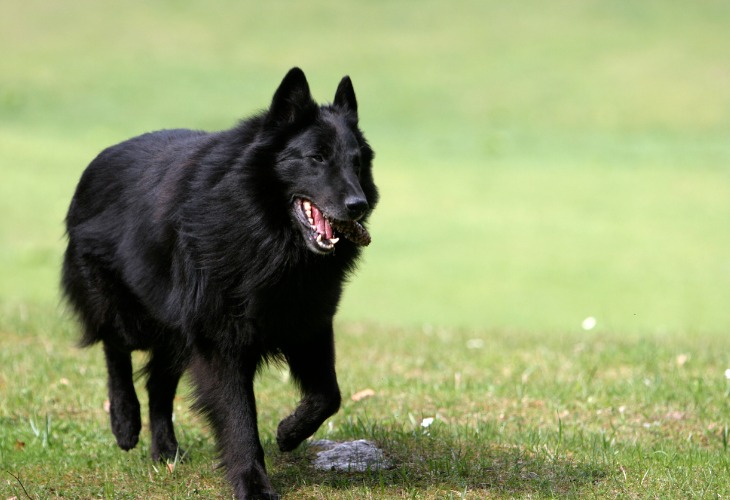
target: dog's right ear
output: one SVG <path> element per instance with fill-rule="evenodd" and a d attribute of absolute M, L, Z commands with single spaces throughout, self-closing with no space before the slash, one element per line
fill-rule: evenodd
<path fill-rule="evenodd" d="M 316 108 L 316 104 L 312 99 L 308 83 L 302 70 L 298 67 L 294 67 L 287 73 L 274 95 L 269 112 L 269 118 L 274 124 L 281 125 L 292 124 L 302 117 Z"/>
<path fill-rule="evenodd" d="M 349 76 L 344 76 L 340 82 L 336 91 L 334 101 L 334 105 L 340 108 L 353 113 L 357 116 L 357 102 L 353 86 Z"/>

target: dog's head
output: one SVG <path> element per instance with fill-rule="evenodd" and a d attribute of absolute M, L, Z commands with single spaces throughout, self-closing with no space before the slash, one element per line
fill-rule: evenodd
<path fill-rule="evenodd" d="M 360 246 L 370 244 L 370 236 L 363 224 L 377 202 L 378 194 L 372 179 L 371 165 L 374 154 L 358 127 L 357 101 L 350 78 L 346 76 L 340 81 L 332 105 L 319 106 L 313 101 L 305 75 L 298 67 L 288 72 L 276 92 L 266 118 L 267 125 L 282 131 L 286 139 L 277 156 L 275 163 L 276 175 L 285 187 L 293 223 L 301 232 L 307 247 L 320 255 L 333 252 L 338 241 L 343 237 Z"/>

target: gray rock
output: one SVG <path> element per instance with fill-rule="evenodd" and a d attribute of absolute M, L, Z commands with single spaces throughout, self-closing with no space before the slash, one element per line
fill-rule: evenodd
<path fill-rule="evenodd" d="M 383 452 L 373 443 L 366 440 L 361 440 L 342 442 L 337 442 L 329 440 L 318 440 L 310 442 L 311 447 L 320 449 L 314 462 L 314 467 L 319 470 L 353 472 L 361 472 L 385 469 L 393 467 L 385 457 Z"/>

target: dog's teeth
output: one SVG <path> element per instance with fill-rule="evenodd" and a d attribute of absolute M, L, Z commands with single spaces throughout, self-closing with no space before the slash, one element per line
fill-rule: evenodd
<path fill-rule="evenodd" d="M 302 201 L 302 205 L 305 211 L 310 212 L 311 212 L 311 202 L 307 200 Z"/>
<path fill-rule="evenodd" d="M 313 218 L 310 215 L 308 218 L 308 221 L 313 228 L 315 228 L 315 226 Z"/>
<path fill-rule="evenodd" d="M 305 212 L 307 216 L 307 217 L 311 219 L 312 218 L 312 214 L 311 207 L 310 209 L 306 209 Z"/>
<path fill-rule="evenodd" d="M 336 244 L 339 240 L 339 238 L 333 238 L 329 240 L 332 245 Z"/>
<path fill-rule="evenodd" d="M 316 240 L 318 244 L 322 244 L 322 240 L 323 238 L 322 234 L 318 234 L 317 238 L 316 239 Z"/>

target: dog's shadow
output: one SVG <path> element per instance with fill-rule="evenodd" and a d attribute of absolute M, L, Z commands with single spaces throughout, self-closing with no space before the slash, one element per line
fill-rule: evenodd
<path fill-rule="evenodd" d="M 522 497 L 532 495 L 540 496 L 573 495 L 592 490 L 592 486 L 604 481 L 610 474 L 606 466 L 580 463 L 565 453 L 552 455 L 543 450 L 531 451 L 518 446 L 492 445 L 482 449 L 474 449 L 467 444 L 438 440 L 431 443 L 419 436 L 404 440 L 401 435 L 397 441 L 385 442 L 383 448 L 391 464 L 391 468 L 361 472 L 323 471 L 314 469 L 313 462 L 315 451 L 305 447 L 292 454 L 272 453 L 271 480 L 284 496 L 310 493 L 314 484 L 323 494 L 328 490 L 363 490 L 384 495 L 390 490 L 437 496 L 462 495 Z"/>

